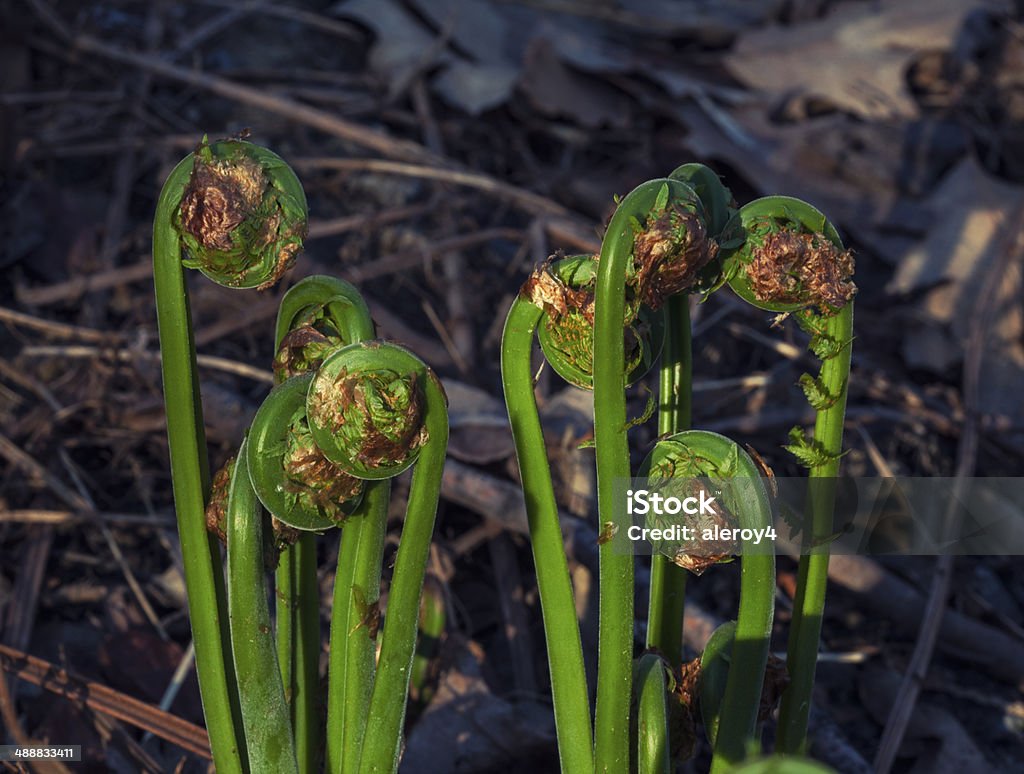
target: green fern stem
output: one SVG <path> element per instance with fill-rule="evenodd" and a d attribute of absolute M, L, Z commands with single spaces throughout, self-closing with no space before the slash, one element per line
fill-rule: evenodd
<path fill-rule="evenodd" d="M 638 697 L 637 742 L 637 769 L 640 774 L 670 774 L 673 765 L 670 749 L 670 733 L 667 703 L 668 687 L 667 665 L 661 657 L 653 653 L 648 653 L 639 658 L 637 670 Z"/>
<path fill-rule="evenodd" d="M 833 400 L 831 404 L 817 412 L 814 434 L 814 445 L 825 456 L 810 468 L 810 529 L 805 531 L 810 548 L 801 555 L 787 650 L 787 667 L 791 682 L 782 696 L 776 749 L 787 754 L 798 754 L 804 751 L 826 593 L 829 556 L 827 537 L 832 530 L 836 478 L 839 470 L 852 348 L 849 344 L 853 337 L 853 301 L 825 321 L 824 334 L 828 341 L 842 342 L 823 363 L 817 382 Z"/>
<path fill-rule="evenodd" d="M 618 499 L 617 485 L 630 477 L 625 388 L 623 327 L 625 323 L 626 283 L 636 228 L 660 202 L 671 196 L 692 196 L 692 190 L 678 181 L 658 179 L 642 183 L 622 200 L 610 222 L 601 249 L 595 298 L 594 369 L 594 408 L 599 520 L 621 523 L 615 516 L 625 507 Z M 613 540 L 600 545 L 599 655 L 595 725 L 595 763 L 600 772 L 628 772 L 631 763 L 629 742 L 633 673 L 634 617 L 634 557 L 615 549 Z"/>
<path fill-rule="evenodd" d="M 192 632 L 196 654 L 196 669 L 213 758 L 221 772 L 242 772 L 246 754 L 240 707 L 230 648 L 225 587 L 219 543 L 206 529 L 204 502 L 209 493 L 210 479 L 190 310 L 179 236 L 174 226 L 174 216 L 192 172 L 194 158 L 190 155 L 174 168 L 161 191 L 154 219 L 153 242 L 154 279 L 173 491 Z"/>
<path fill-rule="evenodd" d="M 523 486 L 544 625 L 559 753 L 562 771 L 587 773 L 594 770 L 590 707 L 577 614 L 542 430 L 535 398 L 531 360 L 535 332 L 542 316 L 542 310 L 520 296 L 513 304 L 505 325 L 502 341 L 501 369 L 505 395 Z"/>
<path fill-rule="evenodd" d="M 254 774 L 299 774 L 289 711 L 275 649 L 269 609 L 264 562 L 264 534 L 271 527 L 253 489 L 247 466 L 246 446 L 244 441 L 233 468 L 227 506 L 226 524 L 230 631 L 250 768 Z"/>
<path fill-rule="evenodd" d="M 320 622 L 316 534 L 304 531 L 297 541 L 282 552 L 275 575 L 277 653 L 295 737 L 296 753 L 301 771 L 318 770 L 321 751 L 321 725 L 319 687 Z"/>
<path fill-rule="evenodd" d="M 319 659 L 320 651 L 320 599 L 317 569 L 315 533 L 303 532 L 298 542 L 283 551 L 277 575 L 277 604 L 287 615 L 278 616 L 278 652 L 289 693 L 299 761 L 303 771 L 318 771 L 321 752 L 325 757 L 327 771 L 338 771 L 344 728 L 345 694 L 337 689 L 344 683 L 350 690 L 354 717 L 365 719 L 373 673 L 373 638 L 368 645 L 353 633 L 335 627 L 338 617 L 332 619 L 331 666 L 341 665 L 330 671 L 327 720 L 329 733 L 324 744 L 320 699 Z M 306 311 L 317 308 L 336 328 L 340 344 L 349 344 L 374 338 L 374 327 L 367 306 L 356 289 L 349 283 L 331 276 L 315 275 L 302 279 L 285 294 L 280 305 L 275 328 L 275 353 Z M 380 492 L 364 495 L 370 501 L 351 516 L 343 530 L 335 593 L 345 589 L 346 600 L 355 581 L 355 564 L 343 561 L 347 547 L 379 543 L 376 557 L 359 564 L 361 584 L 374 589 L 374 603 L 378 591 L 388 489 L 385 485 L 383 509 L 379 504 Z M 353 667 L 348 680 L 342 680 L 349 660 L 351 644 Z M 357 736 L 350 753 L 357 759 L 361 736 Z M 354 723 L 349 732 L 361 730 L 361 723 Z M 286 375 L 275 368 L 278 381 Z M 307 368 L 318 363 L 302 360 Z M 347 614 L 338 614 L 347 622 Z"/>
<path fill-rule="evenodd" d="M 335 580 L 331 622 L 326 755 L 326 772 L 357 773 L 374 679 L 377 636 L 375 615 L 380 594 L 381 567 L 391 487 L 389 479 L 368 483 L 362 502 L 343 527 Z"/>
<path fill-rule="evenodd" d="M 691 423 L 692 393 L 692 358 L 691 331 L 688 294 L 680 294 L 669 299 L 666 308 L 666 332 L 660 376 L 658 423 L 659 436 L 675 433 L 689 428 Z M 652 559 L 647 637 L 647 647 L 658 649 L 674 669 L 682 663 L 682 631 L 684 619 L 687 571 L 673 563 L 663 554 L 655 554 Z"/>
<path fill-rule="evenodd" d="M 351 362 L 351 370 L 372 362 L 372 368 L 389 368 L 415 376 L 416 386 L 423 396 L 422 427 L 426 430 L 423 445 L 408 453 L 408 464 L 415 462 L 405 518 L 390 588 L 378 662 L 366 719 L 366 727 L 358 771 L 363 772 L 393 772 L 397 770 L 411 674 L 416 644 L 421 595 L 439 498 L 448 438 L 447 401 L 440 381 L 426 366 L 408 351 L 391 344 L 370 343 L 343 348 L 332 356 L 339 363 Z"/>

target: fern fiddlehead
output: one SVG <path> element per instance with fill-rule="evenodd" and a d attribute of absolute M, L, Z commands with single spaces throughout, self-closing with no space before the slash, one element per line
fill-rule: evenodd
<path fill-rule="evenodd" d="M 246 758 L 245 738 L 231 653 L 225 588 L 217 542 L 206 530 L 204 507 L 210 485 L 201 403 L 184 267 L 199 266 L 215 281 L 233 288 L 268 284 L 288 266 L 300 246 L 306 230 L 306 206 L 300 183 L 285 163 L 271 152 L 238 139 L 208 143 L 205 139 L 196 150 L 176 166 L 163 186 L 156 208 L 153 233 L 154 277 L 173 488 L 200 687 L 213 754 L 222 771 L 243 771 Z"/>
<path fill-rule="evenodd" d="M 804 748 L 825 597 L 829 556 L 827 536 L 831 534 L 835 492 L 835 479 L 839 472 L 853 336 L 854 263 L 851 251 L 845 250 L 836 231 L 823 214 L 805 202 L 787 197 L 765 197 L 742 207 L 725 229 L 734 243 L 724 261 L 726 277 L 737 294 L 757 307 L 795 315 L 797 321 L 810 335 L 809 350 L 823 362 L 818 376 L 802 375 L 799 383 L 816 414 L 813 438 L 807 438 L 800 427 L 791 430 L 787 448 L 810 473 L 805 532 L 805 546 L 799 561 L 797 588 L 787 650 L 787 665 L 791 682 L 782 697 L 777 744 L 781 753 L 796 754 Z"/>
<path fill-rule="evenodd" d="M 594 415 L 597 467 L 598 507 L 602 521 L 622 508 L 616 501 L 617 484 L 630 476 L 625 397 L 624 348 L 621 332 L 626 318 L 627 286 L 638 277 L 689 277 L 691 283 L 710 258 L 709 251 L 693 252 L 692 217 L 672 216 L 683 212 L 691 216 L 703 208 L 693 189 L 676 179 L 649 180 L 623 198 L 609 224 L 601 249 L 597 283 L 594 340 Z M 626 771 L 629 766 L 629 727 L 633 661 L 633 556 L 617 553 L 609 541 L 600 548 L 600 639 L 595 730 L 595 760 L 604 771 Z M 656 297 L 685 288 L 655 283 Z M 672 263 L 690 256 L 700 265 L 680 268 Z M 651 298 L 647 286 L 638 288 L 642 296 Z"/>
<path fill-rule="evenodd" d="M 703 206 L 703 234 L 707 256 L 697 274 L 690 273 L 695 281 L 666 300 L 666 332 L 660 372 L 658 423 L 659 437 L 689 429 L 692 419 L 692 352 L 689 301 L 689 294 L 708 290 L 716 284 L 720 268 L 717 258 L 717 241 L 731 214 L 732 196 L 714 172 L 703 164 L 689 163 L 679 167 L 668 176 L 690 186 Z M 648 613 L 647 647 L 658 649 L 672 665 L 682 664 L 682 633 L 685 607 L 686 571 L 661 554 L 655 553 L 652 560 Z"/>
<path fill-rule="evenodd" d="M 317 275 L 301 279 L 282 299 L 276 326 L 275 372 L 278 379 L 287 379 L 279 389 L 296 384 L 290 391 L 289 414 L 298 425 L 299 437 L 275 432 L 279 447 L 299 453 L 300 467 L 313 474 L 309 482 L 285 483 L 281 490 L 300 505 L 288 518 L 294 524 L 297 510 L 306 530 L 342 526 L 342 535 L 337 564 L 332 611 L 324 760 L 327 771 L 354 771 L 358 760 L 374 671 L 376 633 L 356 632 L 368 606 L 377 607 L 390 485 L 387 481 L 368 482 L 352 477 L 328 459 L 313 438 L 306 413 L 308 396 L 315 372 L 332 352 L 347 345 L 373 339 L 374 327 L 364 300 L 352 285 L 334 277 Z M 278 652 L 290 654 L 286 680 L 298 694 L 293 701 L 293 714 L 298 742 L 311 769 L 320 756 L 319 642 L 319 595 L 317 579 L 315 535 L 304 531 L 295 546 L 283 554 L 277 573 L 277 598 L 287 616 L 278 618 Z M 349 497 L 350 488 L 359 495 Z"/>
<path fill-rule="evenodd" d="M 542 309 L 531 300 L 529 289 L 525 289 L 514 302 L 506 320 L 502 338 L 501 370 L 506 403 L 524 490 L 531 545 L 536 571 L 546 643 L 560 761 L 563 771 L 589 772 L 595 770 L 589 694 L 586 681 L 579 625 L 548 460 L 534 390 L 531 360 L 534 337 L 543 315 Z"/>
<path fill-rule="evenodd" d="M 721 712 L 705 714 L 716 718 L 709 728 L 714 750 L 712 771 L 723 770 L 739 762 L 746 754 L 749 741 L 754 738 L 774 611 L 774 589 L 775 573 L 774 548 L 770 541 L 756 543 L 751 538 L 741 545 L 741 580 L 740 599 L 729 658 L 730 664 L 721 699 Z M 678 478 L 688 482 L 709 480 L 712 486 L 721 487 L 717 494 L 722 513 L 733 518 L 740 528 L 763 534 L 772 526 L 772 513 L 767 493 L 755 463 L 735 442 L 723 436 L 705 431 L 690 430 L 677 434 L 657 444 L 642 468 L 644 475 L 660 481 Z M 715 555 L 714 548 L 708 545 L 699 556 L 674 554 L 668 558 L 684 567 L 700 569 L 725 557 Z"/>

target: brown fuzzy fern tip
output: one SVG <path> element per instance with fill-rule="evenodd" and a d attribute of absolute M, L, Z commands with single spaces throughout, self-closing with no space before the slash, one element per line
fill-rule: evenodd
<path fill-rule="evenodd" d="M 212 481 L 210 498 L 205 510 L 205 518 L 207 530 L 216 537 L 222 544 L 226 544 L 226 523 L 227 503 L 232 473 L 236 458 L 232 455 L 215 474 Z"/>
<path fill-rule="evenodd" d="M 571 312 L 579 312 L 592 325 L 595 318 L 594 287 L 580 288 L 572 288 L 553 273 L 550 267 L 560 255 L 551 257 L 531 274 L 522 287 L 520 294 L 534 305 L 545 311 L 554 321 Z"/>
<path fill-rule="evenodd" d="M 698 279 L 699 272 L 718 254 L 718 244 L 708 234 L 702 218 L 682 208 L 672 206 L 667 208 L 635 236 L 633 254 L 636 286 L 643 303 L 657 310 L 668 298 L 692 287 Z"/>
<path fill-rule="evenodd" d="M 182 198 L 180 208 L 182 228 L 195 237 L 199 244 L 208 249 L 229 250 L 233 247 L 232 233 L 260 203 L 268 182 L 259 163 L 253 159 L 243 157 L 233 162 L 220 161 L 208 162 L 197 159 L 191 178 Z"/>
<path fill-rule="evenodd" d="M 852 250 L 842 250 L 821 234 L 782 230 L 765 235 L 761 244 L 751 247 L 751 262 L 745 267 L 752 291 L 759 302 L 804 303 L 841 310 L 852 298 L 857 290 L 851 279 L 855 268 Z"/>

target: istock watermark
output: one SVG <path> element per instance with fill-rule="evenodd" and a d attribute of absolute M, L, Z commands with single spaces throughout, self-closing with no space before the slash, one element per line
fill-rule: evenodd
<path fill-rule="evenodd" d="M 704 489 L 700 489 L 698 495 L 681 498 L 673 496 L 667 496 L 645 489 L 635 490 L 629 489 L 627 493 L 627 512 L 631 515 L 646 515 L 650 513 L 672 515 L 683 513 L 692 515 L 701 514 L 709 515 L 714 513 L 713 507 L 716 499 L 715 495 L 710 497 Z"/>
<path fill-rule="evenodd" d="M 792 556 L 827 550 L 832 554 L 891 555 L 1024 555 L 1024 477 L 955 479 L 951 478 L 852 478 L 808 479 L 803 477 L 754 479 L 737 477 L 729 479 L 680 478 L 674 479 L 624 479 L 616 482 L 615 521 L 604 527 L 618 552 L 643 554 L 662 553 L 677 563 L 697 571 L 708 565 L 753 552 L 771 551 Z M 833 503 L 831 523 L 811 529 L 809 515 L 817 505 Z M 771 518 L 753 524 L 747 515 L 756 510 L 753 505 L 769 508 Z"/>
<path fill-rule="evenodd" d="M 685 544 L 705 543 L 717 546 L 725 542 L 751 543 L 758 546 L 765 540 L 775 541 L 777 534 L 773 526 L 757 528 L 731 527 L 715 522 L 702 527 L 697 524 L 673 523 L 662 526 L 650 527 L 634 523 L 627 528 L 627 536 L 631 541 L 673 542 Z M 713 520 L 722 515 L 722 508 L 715 505 L 719 495 L 712 495 L 702 488 L 695 494 L 683 497 L 662 494 L 645 489 L 627 490 L 627 513 L 632 516 L 648 516 L 657 517 L 685 515 L 704 517 Z"/>

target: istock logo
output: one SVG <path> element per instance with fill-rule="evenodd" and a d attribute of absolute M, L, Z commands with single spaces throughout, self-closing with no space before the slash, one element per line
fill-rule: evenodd
<path fill-rule="evenodd" d="M 627 514 L 632 515 L 676 515 L 682 512 L 689 515 L 715 515 L 714 504 L 716 497 L 707 497 L 705 490 L 701 489 L 698 496 L 690 496 L 681 498 L 653 493 L 645 489 L 636 490 L 630 489 L 627 493 Z"/>

